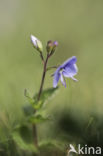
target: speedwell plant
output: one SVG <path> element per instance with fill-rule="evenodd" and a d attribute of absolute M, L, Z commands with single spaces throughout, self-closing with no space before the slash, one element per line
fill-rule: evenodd
<path fill-rule="evenodd" d="M 44 114 L 42 112 L 44 104 L 47 103 L 50 98 L 58 89 L 58 83 L 60 79 L 61 81 L 61 83 L 66 87 L 65 77 L 66 78 L 70 78 L 75 81 L 77 81 L 77 79 L 73 77 L 77 74 L 78 70 L 76 64 L 77 59 L 76 56 L 73 56 L 65 61 L 64 63 L 58 66 L 56 66 L 48 67 L 48 62 L 50 58 L 51 60 L 52 55 L 54 54 L 56 49 L 58 45 L 58 43 L 57 41 L 53 41 L 51 40 L 47 42 L 46 49 L 46 58 L 44 58 L 43 51 L 43 46 L 41 41 L 35 37 L 36 36 L 31 35 L 31 42 L 33 46 L 37 51 L 40 56 L 42 62 L 43 70 L 40 86 L 38 93 L 32 97 L 31 98 L 27 90 L 25 90 L 25 95 L 27 99 L 29 104 L 23 107 L 25 108 L 23 108 L 25 115 L 25 123 L 19 126 L 19 132 L 16 130 L 13 136 L 15 141 L 19 145 L 21 149 L 31 151 L 35 153 L 38 153 L 41 145 L 38 139 L 37 126 L 38 123 L 41 123 L 51 119 L 47 116 L 44 116 Z M 43 87 L 45 79 L 46 74 L 48 70 L 53 69 L 51 68 L 55 68 L 56 70 L 53 74 L 52 72 L 53 82 L 53 87 L 45 90 L 43 90 Z M 21 135 L 21 136 L 19 134 L 23 134 Z M 23 135 L 23 137 L 21 137 L 22 136 Z M 31 141 L 30 139 L 31 137 Z"/>

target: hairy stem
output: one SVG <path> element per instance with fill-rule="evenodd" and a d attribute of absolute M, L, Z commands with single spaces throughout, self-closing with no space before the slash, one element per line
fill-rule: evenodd
<path fill-rule="evenodd" d="M 44 59 L 42 52 L 40 52 L 40 56 L 43 63 L 45 62 Z"/>
<path fill-rule="evenodd" d="M 46 73 L 48 58 L 49 60 L 49 55 L 47 55 L 45 62 L 43 58 L 42 60 L 44 61 L 44 65 L 42 77 L 41 83 L 38 95 L 37 99 L 39 102 L 42 91 L 44 83 Z M 34 124 L 32 125 L 33 131 L 34 140 L 34 144 L 37 148 L 38 146 L 38 142 L 37 129 L 36 124 Z"/>
<path fill-rule="evenodd" d="M 44 83 L 46 72 L 48 59 L 49 57 L 49 55 L 47 55 L 47 57 L 44 63 L 44 67 L 42 77 L 41 83 L 38 95 L 38 100 L 39 102 L 40 98 L 42 91 Z"/>
<path fill-rule="evenodd" d="M 32 124 L 32 128 L 34 141 L 34 145 L 37 147 L 38 147 L 38 143 L 37 132 L 36 124 Z"/>

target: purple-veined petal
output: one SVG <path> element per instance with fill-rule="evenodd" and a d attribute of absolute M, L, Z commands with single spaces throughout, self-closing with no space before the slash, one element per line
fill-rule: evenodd
<path fill-rule="evenodd" d="M 53 86 L 55 89 L 57 86 L 58 82 L 60 78 L 60 74 L 61 76 L 60 72 L 59 74 L 60 68 L 57 68 L 56 72 L 54 73 Z"/>
<path fill-rule="evenodd" d="M 60 78 L 62 83 L 66 88 L 66 85 L 64 77 L 68 77 L 74 80 L 75 81 L 79 81 L 73 77 L 75 76 L 73 75 L 76 75 L 78 71 L 78 69 L 76 65 L 77 58 L 74 56 L 70 58 L 57 68 L 56 72 L 54 74 L 53 87 L 55 88 L 57 85 Z"/>
<path fill-rule="evenodd" d="M 66 68 L 66 67 L 76 63 L 77 59 L 76 56 L 73 56 L 70 58 L 61 65 L 62 68 Z"/>
<path fill-rule="evenodd" d="M 73 64 L 69 66 L 66 66 L 63 71 L 64 78 L 65 77 L 72 77 L 77 74 L 78 70 L 77 66 L 75 65 L 77 64 Z"/>
<path fill-rule="evenodd" d="M 62 74 L 61 73 L 60 78 L 61 82 L 65 87 L 66 89 L 66 83 L 64 78 Z"/>

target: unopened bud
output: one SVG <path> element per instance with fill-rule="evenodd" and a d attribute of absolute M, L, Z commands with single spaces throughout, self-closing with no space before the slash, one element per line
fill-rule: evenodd
<path fill-rule="evenodd" d="M 47 42 L 47 47 L 46 48 L 48 53 L 51 52 L 49 53 L 53 53 L 58 45 L 58 42 L 56 41 L 52 42 L 54 41 L 51 40 Z"/>
<path fill-rule="evenodd" d="M 47 43 L 47 47 L 46 48 L 48 53 L 51 52 L 51 51 L 53 47 L 53 41 L 51 40 L 50 39 Z"/>
<path fill-rule="evenodd" d="M 31 35 L 31 41 L 34 47 L 40 52 L 44 51 L 43 50 L 43 47 L 41 41 L 35 37 L 36 36 Z"/>

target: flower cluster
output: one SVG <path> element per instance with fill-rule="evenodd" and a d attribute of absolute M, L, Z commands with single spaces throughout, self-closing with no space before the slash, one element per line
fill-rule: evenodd
<path fill-rule="evenodd" d="M 78 70 L 77 66 L 76 64 L 77 60 L 76 56 L 73 56 L 70 58 L 58 67 L 53 75 L 53 87 L 56 88 L 58 84 L 60 78 L 62 84 L 66 87 L 65 77 L 70 78 L 75 81 L 77 81 L 77 79 L 73 77 L 77 74 Z M 43 46 L 40 40 L 35 37 L 36 36 L 31 35 L 31 39 L 33 46 L 41 53 L 41 57 L 43 61 L 44 59 L 44 58 L 42 54 L 43 50 Z M 58 47 L 58 42 L 56 41 L 52 42 L 54 41 L 50 40 L 47 43 L 46 49 L 47 51 L 47 57 L 49 57 L 55 52 L 57 45 Z"/>

